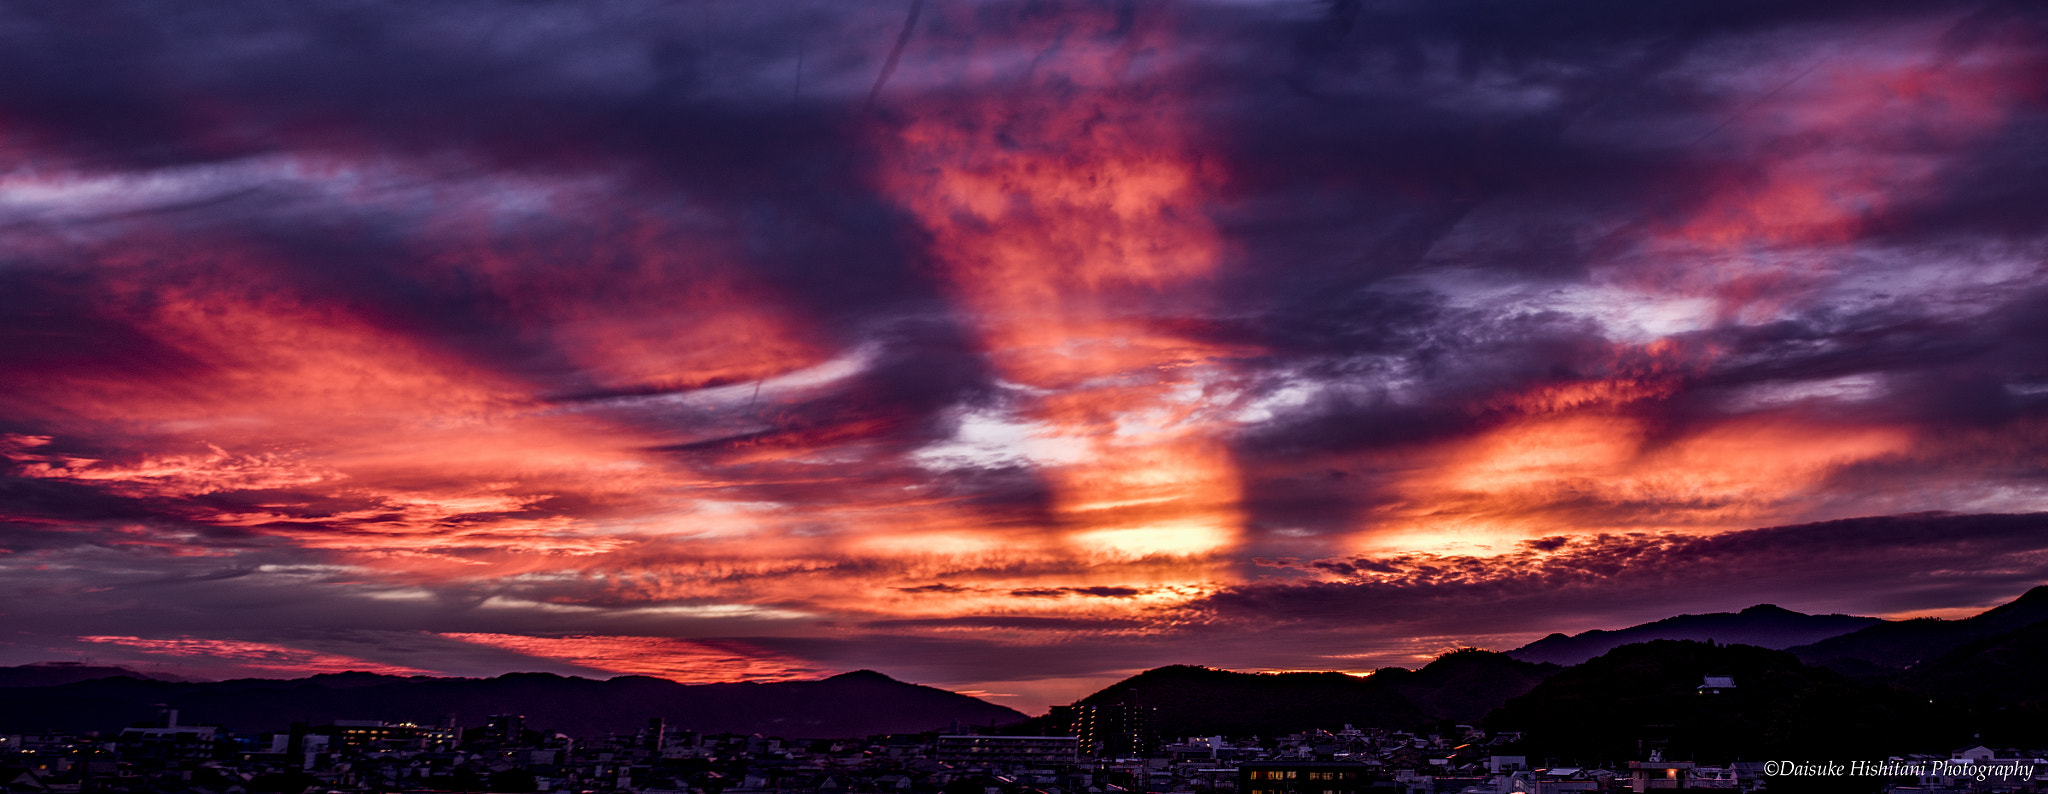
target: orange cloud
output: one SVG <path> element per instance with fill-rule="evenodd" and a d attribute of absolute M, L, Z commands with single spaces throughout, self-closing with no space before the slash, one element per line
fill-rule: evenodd
<path fill-rule="evenodd" d="M 1180 336 L 1149 310 L 1202 294 L 1221 253 L 1219 237 L 1203 216 L 1212 176 L 1195 154 L 1192 130 L 1170 89 L 1150 80 L 1139 61 L 1167 45 L 1157 19 L 1126 31 L 1106 12 L 1071 10 L 1020 21 L 1014 38 L 990 45 L 992 49 L 1036 51 L 1042 56 L 1027 78 L 1012 81 L 979 71 L 995 91 L 974 101 L 936 97 L 915 106 L 916 120 L 900 129 L 885 181 L 928 229 L 948 282 L 1001 378 L 1019 388 L 1026 432 L 1040 442 L 1034 464 L 1053 490 L 1061 536 L 1045 547 L 1091 558 L 1134 559 L 1156 554 L 1200 558 L 1232 547 L 1242 522 L 1239 478 L 1210 411 L 1235 351 Z M 1190 581 L 1220 574 L 1190 566 Z"/>
<path fill-rule="evenodd" d="M 148 458 L 131 466 L 101 465 L 101 461 L 79 458 L 47 458 L 23 465 L 18 471 L 25 476 L 49 479 L 66 479 L 104 484 L 110 492 L 133 496 L 156 495 L 196 496 L 226 491 L 259 490 L 307 487 L 341 479 L 339 472 L 323 471 L 275 453 L 237 456 L 208 444 L 209 454 Z"/>
<path fill-rule="evenodd" d="M 1374 550 L 1508 548 L 1521 539 L 1561 533 L 1640 530 L 1725 531 L 1804 519 L 1803 501 L 1817 498 L 1830 476 L 1848 466 L 1914 455 L 1919 438 L 1912 431 L 1898 426 L 1831 421 L 1807 411 L 1789 410 L 1728 418 L 1674 434 L 1661 431 L 1648 417 L 1592 402 L 1514 418 L 1478 434 L 1430 448 L 1402 450 L 1401 502 L 1375 513 L 1370 529 L 1360 534 L 1361 547 Z"/>
<path fill-rule="evenodd" d="M 359 563 L 422 569 L 424 558 L 441 557 L 441 574 L 473 567 L 476 561 L 445 557 L 460 550 L 505 551 L 503 574 L 531 570 L 520 555 L 589 554 L 617 548 L 628 541 L 599 529 L 610 510 L 637 514 L 647 498 L 695 483 L 696 477 L 648 455 L 642 431 L 586 414 L 558 411 L 526 385 L 382 326 L 345 303 L 307 295 L 279 281 L 262 256 L 228 242 L 204 251 L 181 245 L 154 247 L 134 243 L 103 252 L 101 265 L 110 285 L 102 311 L 142 328 L 188 364 L 167 377 L 100 382 L 84 378 L 49 378 L 17 393 L 12 402 L 39 412 L 56 431 L 103 434 L 114 427 L 161 451 L 136 458 L 99 460 L 29 451 L 11 455 L 25 476 L 89 483 L 129 497 L 186 498 L 231 493 L 262 495 L 189 506 L 194 519 L 284 537 L 301 546 L 361 553 Z M 695 375 L 665 374 L 691 382 L 758 372 L 712 367 Z M 567 498 L 593 506 L 572 517 L 545 509 L 549 501 Z"/>
<path fill-rule="evenodd" d="M 1853 241 L 1882 224 L 1889 211 L 1927 196 L 1938 186 L 1944 161 L 1924 155 L 1930 142 L 1955 149 L 1996 131 L 2032 85 L 2029 60 L 1996 44 L 1964 56 L 1935 43 L 1943 28 L 1909 24 L 1879 31 L 1839 51 L 1800 52 L 1798 62 L 1783 64 L 1782 88 L 1729 109 L 1727 128 L 1694 145 L 1712 152 L 1741 146 L 1742 166 L 1729 166 L 1689 216 L 1662 231 L 1649 244 L 1661 262 L 1632 277 L 1655 291 L 1716 297 L 1721 319 L 1760 322 L 1774 317 L 1841 266 L 1819 250 Z"/>
<path fill-rule="evenodd" d="M 436 250 L 429 254 L 430 280 L 480 278 L 532 342 L 546 342 L 569 357 L 575 375 L 592 379 L 592 389 L 679 390 L 763 380 L 820 364 L 831 355 L 808 326 L 767 284 L 746 275 L 716 235 L 675 228 L 659 220 L 630 214 L 588 220 L 576 230 L 554 229 L 538 234 L 504 234 L 498 218 L 480 212 L 473 217 L 451 217 Z"/>
<path fill-rule="evenodd" d="M 656 637 L 581 635 L 546 637 L 485 633 L 444 633 L 439 636 L 458 641 L 504 649 L 535 657 L 551 659 L 614 673 L 657 677 L 688 684 L 748 681 L 777 681 L 819 678 L 834 672 L 806 665 L 795 659 L 736 642 L 688 641 Z"/>
<path fill-rule="evenodd" d="M 169 639 L 149 639 L 132 636 L 80 636 L 78 640 L 134 648 L 153 655 L 200 659 L 227 664 L 237 668 L 297 676 L 358 671 L 390 675 L 432 675 L 432 671 L 366 661 L 361 659 L 264 643 L 194 638 L 187 636 Z"/>

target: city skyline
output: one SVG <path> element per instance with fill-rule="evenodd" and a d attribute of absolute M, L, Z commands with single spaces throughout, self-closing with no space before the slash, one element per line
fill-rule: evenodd
<path fill-rule="evenodd" d="M 1808 613 L 1967 616 L 2048 580 L 2048 14 L 2017 3 L 1211 2 L 458 2 L 130 4 L 113 16 L 42 2 L 0 9 L 0 326 L 0 665 L 80 658 L 205 677 L 322 673 L 656 675 L 686 682 L 796 680 L 867 668 L 1034 713 L 1151 666 L 1366 672 L 1473 645 L 1502 651 L 1544 636 L 1769 603 Z"/>

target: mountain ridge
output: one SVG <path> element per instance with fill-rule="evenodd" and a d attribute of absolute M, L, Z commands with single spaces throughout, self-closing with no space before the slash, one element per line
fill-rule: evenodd
<path fill-rule="evenodd" d="M 1934 751 L 1970 737 L 1949 711 L 1913 693 L 1858 681 L 1823 668 L 1805 665 L 1789 652 L 1747 645 L 1681 640 L 1656 640 L 1626 645 L 1550 677 L 1523 696 L 1512 699 L 1486 719 L 1488 729 L 1525 731 L 1528 754 L 1601 765 L 1639 759 L 1655 748 L 1667 759 L 1717 762 L 1739 758 L 1772 758 L 1799 753 L 1840 757 L 1862 752 L 1894 753 Z M 1734 686 L 1713 690 L 1703 688 L 1708 676 L 1727 677 Z"/>
<path fill-rule="evenodd" d="M 1584 665 L 1614 658 L 1654 658 L 1692 681 L 1663 682 L 1689 693 L 1702 673 L 1690 659 L 1726 658 L 1772 679 L 1807 681 L 1801 690 L 1839 696 L 1849 690 L 1814 672 L 1824 668 L 1881 688 L 1865 694 L 1889 702 L 1888 688 L 1914 692 L 1981 716 L 2006 713 L 2014 735 L 2032 735 L 2021 723 L 2048 714 L 2048 685 L 2038 684 L 2033 671 L 2048 669 L 2048 585 L 1966 619 L 1889 621 L 1843 615 L 1808 615 L 1765 603 L 1734 613 L 1687 614 L 1622 629 L 1553 635 L 1506 653 L 1469 648 L 1444 654 L 1419 669 L 1387 667 L 1362 676 L 1336 672 L 1250 673 L 1176 664 L 1139 672 L 1075 701 L 1082 705 L 1135 702 L 1156 711 L 1160 731 L 1186 735 L 1270 735 L 1343 725 L 1396 728 L 1490 721 L 1527 694 L 1571 683 Z M 536 672 L 509 673 L 489 678 L 405 677 L 363 672 L 326 673 L 295 679 L 248 678 L 217 682 L 181 682 L 156 679 L 126 668 L 62 662 L 0 669 L 0 731 L 100 730 L 157 719 L 160 707 L 179 708 L 188 724 L 216 724 L 238 731 L 278 730 L 289 723 L 341 719 L 380 719 L 435 724 L 454 713 L 471 723 L 488 714 L 522 713 L 533 727 L 587 736 L 635 730 L 657 715 L 679 729 L 823 738 L 914 732 L 970 725 L 1016 731 L 1058 732 L 1049 715 L 1034 717 L 968 696 L 904 682 L 865 668 L 811 681 L 687 684 L 628 674 L 600 680 Z M 1704 642 L 1683 637 L 1619 643 L 1570 666 L 1528 659 L 1565 654 L 1658 632 L 1713 632 Z M 1790 632 L 1830 631 L 1850 622 L 1864 627 L 1787 649 L 1744 643 L 1738 629 L 1781 641 Z M 1707 651 L 1667 645 L 1646 651 L 1642 646 L 1673 642 L 1701 644 Z"/>
<path fill-rule="evenodd" d="M 1797 612 L 1770 604 L 1757 604 L 1739 611 L 1680 615 L 1614 630 L 1595 629 L 1574 635 L 1555 633 L 1505 653 L 1513 659 L 1570 666 L 1582 663 L 1624 645 L 1656 640 L 1713 641 L 1782 650 L 1853 632 L 1884 622 L 1878 618 L 1838 614 L 1816 615 Z"/>
<path fill-rule="evenodd" d="M 1847 674 L 1868 677 L 1892 676 L 1926 662 L 1931 662 L 1972 643 L 2027 628 L 2048 621 L 2048 585 L 2034 587 L 2013 600 L 1967 618 L 1951 620 L 1927 618 L 1883 622 L 1859 630 L 1787 649 L 1807 663 L 1825 666 Z"/>
<path fill-rule="evenodd" d="M 296 723 L 365 718 L 436 725 L 452 713 L 473 722 L 489 714 L 522 714 L 533 727 L 584 737 L 637 730 L 651 717 L 661 717 L 674 727 L 708 733 L 759 733 L 806 738 L 835 738 L 922 731 L 956 724 L 1006 724 L 1026 718 L 1021 712 L 964 695 L 895 680 L 875 671 L 857 671 L 814 681 L 685 684 L 643 676 L 618 676 L 604 681 L 545 673 L 511 673 L 489 678 L 398 677 L 358 671 L 294 679 L 241 679 L 199 683 L 171 682 L 129 677 L 99 678 L 50 686 L 0 689 L 0 732 L 104 730 L 157 719 L 161 707 L 177 708 L 187 724 L 216 724 L 237 732 L 277 731 Z"/>
<path fill-rule="evenodd" d="M 1191 665 L 1172 665 L 1144 670 L 1076 701 L 1079 706 L 1134 703 L 1148 708 L 1161 733 L 1182 736 L 1213 735 L 1277 735 L 1348 724 L 1362 728 L 1412 728 L 1444 722 L 1475 722 L 1511 697 L 1522 694 L 1559 668 L 1519 661 L 1488 650 L 1464 649 L 1441 655 L 1417 671 L 1393 666 L 1362 676 L 1333 671 L 1268 673 L 1234 671 Z M 1006 728 L 1009 733 L 1059 731 L 1050 714 Z"/>
<path fill-rule="evenodd" d="M 125 677 L 148 680 L 189 681 L 181 677 L 146 674 L 126 667 L 97 665 L 75 662 L 40 662 L 21 666 L 0 668 L 0 688 L 53 686 L 105 678 Z"/>

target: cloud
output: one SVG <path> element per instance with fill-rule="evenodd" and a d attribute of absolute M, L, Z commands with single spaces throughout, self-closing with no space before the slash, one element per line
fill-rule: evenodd
<path fill-rule="evenodd" d="M 87 642 L 104 643 L 142 650 L 151 654 L 180 658 L 198 657 L 216 662 L 227 662 L 246 669 L 295 677 L 311 674 L 359 671 L 389 675 L 425 675 L 430 671 L 388 665 L 342 656 L 286 647 L 267 643 L 193 638 L 184 636 L 166 639 L 150 639 L 128 636 L 82 636 L 77 639 Z"/>
<path fill-rule="evenodd" d="M 252 643 L 420 670 L 643 668 L 666 647 L 732 677 L 890 666 L 959 688 L 1047 695 L 1151 664 L 1186 662 L 1284 669 L 1406 660 L 1431 648 L 1722 608 L 1727 594 L 1857 613 L 1982 605 L 2041 581 L 2024 528 L 2048 503 L 2042 201 L 2048 18 L 2014 3 L 1466 2 L 928 4 L 909 26 L 903 9 L 854 4 L 312 3 L 136 4 L 113 22 L 34 2 L 0 12 L 0 409 L 0 556 L 15 662 L 77 651 L 85 636 Z M 89 644 L 171 656 L 197 645 Z M 1294 635 L 1342 640 L 1304 658 Z M 256 664 L 328 663 L 279 651 Z"/>
<path fill-rule="evenodd" d="M 737 643 L 689 642 L 666 638 L 578 635 L 546 637 L 480 633 L 443 633 L 441 637 L 516 651 L 523 654 L 567 661 L 582 666 L 621 674 L 654 676 L 684 683 L 712 683 L 738 680 L 767 681 L 812 679 L 829 675 L 831 671 L 806 666 L 792 659 L 771 654 Z"/>
<path fill-rule="evenodd" d="M 1078 595 L 1109 598 L 1127 598 L 1138 595 L 1143 592 L 1135 588 L 1095 586 L 1097 587 L 1029 588 L 1011 590 L 1009 595 L 1039 598 L 1060 598 L 1072 595 Z"/>
<path fill-rule="evenodd" d="M 1641 533 L 1555 536 L 1524 541 L 1514 551 L 1490 556 L 1403 553 L 1321 560 L 1262 560 L 1259 564 L 1296 575 L 1229 588 L 1193 601 L 1184 607 L 1228 625 L 1291 625 L 1314 631 L 1345 631 L 1342 614 L 1371 614 L 1385 616 L 1365 632 L 1396 632 L 1424 626 L 1477 635 L 1528 631 L 1531 615 L 1540 615 L 1553 626 L 1599 616 L 1611 624 L 1702 603 L 1724 611 L 1769 602 L 1823 613 L 1841 610 L 1908 611 L 1933 603 L 1988 605 L 2040 579 L 2048 569 L 2048 546 L 2038 534 L 2048 516 L 1919 514 L 1855 519 L 1703 535 Z"/>

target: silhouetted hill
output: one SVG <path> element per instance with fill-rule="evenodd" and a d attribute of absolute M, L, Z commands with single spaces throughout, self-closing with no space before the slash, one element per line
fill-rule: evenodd
<path fill-rule="evenodd" d="M 2013 601 L 1967 619 L 1945 620 L 1930 618 L 1884 622 L 1847 634 L 1788 649 L 1808 663 L 1823 665 L 1848 674 L 1870 676 L 1894 673 L 1947 655 L 1968 644 L 2008 632 L 2020 630 L 2048 620 L 2048 586 L 2035 587 Z"/>
<path fill-rule="evenodd" d="M 1714 762 L 1790 757 L 1864 757 L 1916 751 L 1946 751 L 1970 734 L 1949 728 L 1958 722 L 1922 697 L 1889 687 L 1860 683 L 1827 669 L 1806 666 L 1790 653 L 1756 647 L 1685 641 L 1656 641 L 1627 645 L 1552 676 L 1525 695 L 1511 700 L 1485 721 L 1491 730 L 1525 730 L 1528 755 L 1568 763 L 1637 761 L 1661 745 L 1667 760 Z M 1733 677 L 1735 689 L 1703 694 L 1698 688 L 1709 675 Z"/>
<path fill-rule="evenodd" d="M 1513 697 L 1520 696 L 1563 668 L 1556 665 L 1532 663 L 1511 658 L 1504 654 L 1474 649 L 1466 649 L 1442 655 L 1419 670 L 1392 667 L 1379 670 L 1370 680 L 1404 697 L 1429 719 L 1475 724 Z"/>
<path fill-rule="evenodd" d="M 1736 613 L 1687 614 L 1617 630 L 1594 630 L 1569 636 L 1557 632 L 1533 643 L 1507 652 L 1508 656 L 1525 661 L 1574 666 L 1622 645 L 1658 640 L 1714 641 L 1723 644 L 1743 644 L 1773 649 L 1785 649 L 1856 631 L 1883 622 L 1879 619 L 1838 614 L 1810 615 L 1767 604 L 1753 606 Z"/>
<path fill-rule="evenodd" d="M 101 666 L 67 662 L 46 662 L 21 666 L 0 668 L 0 688 L 54 686 L 82 681 L 123 676 L 140 679 L 173 680 L 184 680 L 179 678 L 167 676 L 153 676 L 121 667 Z"/>
<path fill-rule="evenodd" d="M 1953 697 L 1991 697 L 2007 701 L 2048 700 L 2048 621 L 2017 630 L 1991 636 L 1968 643 L 1935 660 L 1915 666 L 1900 677 L 1899 683 L 1917 691 Z"/>
<path fill-rule="evenodd" d="M 1272 735 L 1351 724 L 1361 727 L 1406 727 L 1426 721 L 1428 717 L 1397 693 L 1366 678 L 1335 672 L 1245 673 L 1191 666 L 1169 666 L 1146 671 L 1081 699 L 1082 704 L 1133 702 L 1154 708 L 1155 725 L 1165 737 L 1204 735 Z"/>
<path fill-rule="evenodd" d="M 1011 723 L 1025 716 L 1011 709 L 943 690 L 899 682 L 872 671 L 858 671 L 818 681 L 684 685 L 662 679 L 628 676 L 603 681 L 538 673 L 515 673 L 488 679 L 398 677 L 355 672 L 290 680 L 246 679 L 206 683 L 182 683 L 112 678 L 43 687 L 0 690 L 0 733 L 42 730 L 107 730 L 159 717 L 158 703 L 181 709 L 181 721 L 252 732 L 283 729 L 296 720 L 318 724 L 337 719 L 377 719 L 435 724 L 452 713 L 465 725 L 481 724 L 489 714 L 523 714 L 529 727 L 584 737 L 635 730 L 657 715 L 680 729 L 818 738 L 851 737 L 948 727 L 955 722 L 980 725 Z"/>
<path fill-rule="evenodd" d="M 2048 620 L 2027 627 L 1970 642 L 1937 659 L 1917 665 L 1896 677 L 1897 684 L 1967 711 L 1967 723 L 1980 733 L 1981 742 L 1996 746 L 2040 746 L 2048 743 L 2048 660 Z"/>
<path fill-rule="evenodd" d="M 1081 699 L 1080 704 L 1136 703 L 1152 708 L 1155 725 L 1163 738 L 1204 735 L 1271 736 L 1319 728 L 1334 729 L 1349 724 L 1359 727 L 1410 728 L 1449 720 L 1471 722 L 1530 687 L 1558 668 L 1521 662 L 1487 651 L 1468 650 L 1447 654 L 1418 671 L 1388 667 L 1365 678 L 1337 672 L 1247 673 L 1192 666 L 1171 666 L 1148 670 Z M 1059 730 L 1043 717 L 1012 727 L 1012 733 L 1050 732 Z"/>

